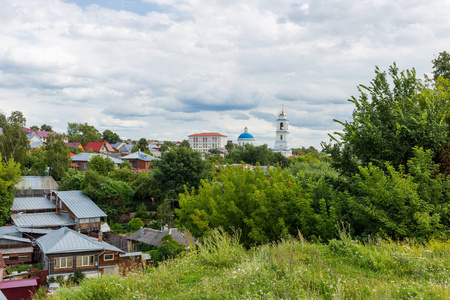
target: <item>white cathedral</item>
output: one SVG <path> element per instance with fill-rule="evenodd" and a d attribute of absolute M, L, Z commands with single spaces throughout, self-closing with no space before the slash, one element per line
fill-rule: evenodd
<path fill-rule="evenodd" d="M 282 111 L 277 120 L 276 119 L 277 124 L 276 137 L 275 145 L 273 149 L 272 148 L 273 152 L 278 152 L 282 154 L 283 156 L 287 157 L 291 157 L 292 155 L 292 150 L 289 146 L 288 141 L 289 137 L 289 133 L 288 128 L 289 122 L 284 112 L 284 108 L 282 105 Z"/>

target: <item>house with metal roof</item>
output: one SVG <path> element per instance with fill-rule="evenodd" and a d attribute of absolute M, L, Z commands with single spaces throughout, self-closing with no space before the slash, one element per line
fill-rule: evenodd
<path fill-rule="evenodd" d="M 183 233 L 182 233 L 175 228 L 165 228 L 162 230 L 158 230 L 147 228 L 142 228 L 135 232 L 128 237 L 131 241 L 139 242 L 155 246 L 160 246 L 163 242 L 163 237 L 168 234 L 172 236 L 174 240 L 183 245 L 186 245 L 186 240 Z"/>
<path fill-rule="evenodd" d="M 32 259 L 33 249 L 32 242 L 29 238 L 25 238 L 16 226 L 4 226 L 0 228 L 0 252 L 3 256 L 3 260 L 6 265 L 14 265 L 20 263 L 31 263 Z"/>
<path fill-rule="evenodd" d="M 22 176 L 20 182 L 16 184 L 17 191 L 14 194 L 18 197 L 33 197 L 44 196 L 52 190 L 58 189 L 58 183 L 54 180 L 52 176 Z"/>
<path fill-rule="evenodd" d="M 85 149 L 81 143 L 79 142 L 68 142 L 66 143 L 69 148 L 78 148 L 82 151 L 85 151 Z"/>
<path fill-rule="evenodd" d="M 72 163 L 76 164 L 78 167 L 77 169 L 80 171 L 84 171 L 88 169 L 89 169 L 89 160 L 94 156 L 100 156 L 103 158 L 107 158 L 112 160 L 113 161 L 116 168 L 119 168 L 123 161 L 120 159 L 109 156 L 105 154 L 95 153 L 81 153 L 71 157 Z"/>
<path fill-rule="evenodd" d="M 51 201 L 55 203 L 58 213 L 63 214 L 67 214 L 71 220 L 74 220 L 75 225 L 74 229 L 84 233 L 97 232 L 101 229 L 101 218 L 107 216 L 93 201 L 79 190 L 80 191 L 56 191 L 51 193 L 50 197 Z"/>
<path fill-rule="evenodd" d="M 118 271 L 119 258 L 119 254 L 125 252 L 103 241 L 100 233 L 98 239 L 84 235 L 68 228 L 62 228 L 37 239 L 36 243 L 42 251 L 42 262 L 44 269 L 48 270 L 50 277 L 55 276 L 68 276 L 77 270 L 81 270 L 87 277 L 98 276 L 102 274 L 110 274 Z"/>
<path fill-rule="evenodd" d="M 124 160 L 129 161 L 131 165 L 134 170 L 146 170 L 150 169 L 150 165 L 152 161 L 156 161 L 161 159 L 157 158 L 156 158 L 149 154 L 140 151 L 136 152 L 135 152 L 121 158 Z"/>
<path fill-rule="evenodd" d="M 50 201 L 48 197 L 17 197 L 13 200 L 13 204 L 10 209 L 12 214 L 23 213 L 39 213 L 52 212 L 56 212 L 56 206 Z"/>
<path fill-rule="evenodd" d="M 68 214 L 62 214 L 54 212 L 48 213 L 31 213 L 27 214 L 21 213 L 11 215 L 11 217 L 13 224 L 20 228 L 28 228 L 51 229 L 57 229 L 61 227 L 73 227 L 76 225 L 75 221 L 70 219 Z"/>

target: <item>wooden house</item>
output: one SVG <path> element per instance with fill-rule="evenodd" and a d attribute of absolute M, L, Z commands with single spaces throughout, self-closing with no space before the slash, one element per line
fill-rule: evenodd
<path fill-rule="evenodd" d="M 150 168 L 150 162 L 152 161 L 159 160 L 159 159 L 152 156 L 143 152 L 138 151 L 130 154 L 121 158 L 124 160 L 129 161 L 131 165 L 134 170 L 149 170 Z"/>

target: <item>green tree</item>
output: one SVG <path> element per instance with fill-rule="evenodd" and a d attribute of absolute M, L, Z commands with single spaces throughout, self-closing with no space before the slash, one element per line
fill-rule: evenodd
<path fill-rule="evenodd" d="M 38 126 L 34 125 L 29 128 L 36 131 L 37 131 L 41 130 L 40 129 Z"/>
<path fill-rule="evenodd" d="M 28 153 L 27 153 L 22 172 L 22 175 L 27 175 L 44 176 L 46 171 L 47 164 L 46 157 L 46 150 L 45 152 L 43 148 L 39 148 L 32 151 Z"/>
<path fill-rule="evenodd" d="M 87 123 L 68 123 L 67 134 L 69 138 L 69 141 L 74 142 L 79 142 L 85 147 L 88 142 L 102 142 L 102 136 L 96 128 L 92 126 Z"/>
<path fill-rule="evenodd" d="M 406 166 L 407 161 L 413 156 L 413 147 L 417 146 L 430 149 L 436 154 L 443 146 L 447 138 L 447 124 L 442 120 L 441 103 L 429 95 L 417 78 L 413 69 L 400 72 L 395 64 L 389 70 L 390 80 L 385 72 L 381 72 L 377 67 L 375 71 L 376 75 L 368 88 L 360 84 L 359 90 L 360 94 L 359 98 L 352 97 L 349 101 L 355 104 L 352 122 L 339 122 L 343 127 L 343 133 L 336 133 L 332 138 L 335 144 L 323 144 L 325 152 L 331 155 L 333 162 L 333 166 L 345 174 L 355 174 L 360 166 L 367 166 L 371 163 L 375 166 L 384 167 L 386 161 L 395 167 L 401 165 Z M 393 88 L 389 86 L 389 81 L 393 81 Z"/>
<path fill-rule="evenodd" d="M 115 165 L 113 161 L 108 157 L 107 156 L 103 157 L 95 155 L 92 155 L 90 159 L 89 160 L 89 165 L 90 169 L 96 172 L 101 175 L 106 176 L 110 172 L 114 170 L 115 169 Z"/>
<path fill-rule="evenodd" d="M 17 111 L 13 111 L 7 119 L 5 115 L 0 114 L 0 127 L 3 133 L 0 136 L 0 153 L 3 158 L 3 161 L 8 164 L 11 158 L 17 163 L 24 164 L 26 159 L 26 153 L 28 144 L 28 140 L 25 132 L 23 128 L 26 121 L 21 112 Z"/>
<path fill-rule="evenodd" d="M 43 124 L 42 124 L 40 128 L 41 131 L 47 131 L 52 132 L 53 130 L 52 126 L 51 125 Z"/>
<path fill-rule="evenodd" d="M 233 148 L 235 148 L 233 143 L 231 142 L 227 142 L 227 145 L 226 143 L 225 148 L 228 152 L 229 153 L 235 149 Z"/>
<path fill-rule="evenodd" d="M 153 259 L 153 261 L 157 264 L 160 262 L 168 259 L 177 257 L 183 250 L 184 252 L 184 246 L 177 242 L 178 241 L 173 240 L 173 238 L 169 233 L 162 238 L 163 243 L 155 249 L 150 251 L 150 254 Z"/>
<path fill-rule="evenodd" d="M 130 232 L 134 232 L 138 230 L 142 227 L 144 227 L 144 225 L 143 221 L 139 218 L 134 218 L 128 222 L 128 231 Z"/>
<path fill-rule="evenodd" d="M 64 174 L 68 169 L 70 165 L 71 160 L 69 154 L 70 154 L 69 149 L 67 145 L 64 140 L 63 136 L 59 135 L 48 135 L 45 143 L 43 148 L 45 152 L 46 161 L 46 165 L 50 168 L 49 173 L 55 180 L 60 180 Z"/>
<path fill-rule="evenodd" d="M 12 158 L 7 163 L 2 160 L 0 154 L 0 226 L 4 226 L 10 218 L 11 213 L 10 209 L 12 206 L 14 198 L 15 185 L 19 182 L 21 177 L 20 172 L 20 165 L 16 163 Z"/>
<path fill-rule="evenodd" d="M 132 151 L 133 153 L 139 151 L 139 150 L 143 152 L 148 151 L 148 143 L 147 139 L 143 138 L 142 138 L 132 147 Z"/>
<path fill-rule="evenodd" d="M 114 144 L 122 141 L 120 137 L 117 133 L 112 132 L 112 131 L 108 129 L 104 131 L 103 131 L 102 135 L 102 139 L 107 141 L 110 144 Z"/>
<path fill-rule="evenodd" d="M 299 181 L 279 168 L 265 172 L 259 169 L 249 170 L 238 167 L 229 167 L 215 174 L 211 182 L 204 180 L 197 193 L 187 191 L 179 196 L 180 209 L 176 210 L 178 221 L 178 228 L 186 228 L 196 237 L 201 237 L 208 233 L 212 228 L 223 227 L 225 231 L 231 234 L 238 228 L 242 230 L 241 241 L 247 246 L 262 244 L 277 240 L 290 234 L 297 235 L 299 229 L 306 237 L 317 234 L 315 216 L 312 199 L 304 189 Z M 328 219 L 335 220 L 335 216 L 329 215 Z"/>
<path fill-rule="evenodd" d="M 157 210 L 156 221 L 159 226 L 163 226 L 167 225 L 170 227 L 174 226 L 173 225 L 174 215 L 174 211 L 172 208 L 171 202 L 169 199 L 165 199 L 163 203 L 158 206 Z"/>
<path fill-rule="evenodd" d="M 183 140 L 179 146 L 180 147 L 184 147 L 190 149 L 191 149 L 191 148 L 190 144 L 188 140 Z"/>
<path fill-rule="evenodd" d="M 170 151 L 162 155 L 161 160 L 156 163 L 157 168 L 154 173 L 156 184 L 159 187 L 167 194 L 166 198 L 172 197 L 177 198 L 178 194 L 184 191 L 184 185 L 186 185 L 189 190 L 192 187 L 197 188 L 200 184 L 200 180 L 207 177 L 208 174 L 207 169 L 207 163 L 202 158 L 199 152 L 195 152 L 186 148 L 173 147 Z"/>
<path fill-rule="evenodd" d="M 153 202 L 160 202 L 162 197 L 161 193 L 160 188 L 157 184 L 155 178 L 151 172 L 141 172 L 137 174 L 137 177 L 131 184 L 135 192 L 134 196 L 134 200 L 138 202 L 152 203 Z M 163 186 L 160 187 L 163 188 Z"/>
<path fill-rule="evenodd" d="M 433 71 L 432 71 L 434 79 L 435 80 L 437 80 L 439 76 L 444 77 L 442 78 L 450 79 L 450 54 L 446 51 L 444 51 L 439 53 L 438 57 L 432 60 L 433 67 Z"/>

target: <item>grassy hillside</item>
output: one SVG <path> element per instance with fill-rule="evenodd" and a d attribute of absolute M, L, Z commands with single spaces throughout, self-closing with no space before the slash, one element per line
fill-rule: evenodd
<path fill-rule="evenodd" d="M 234 237 L 227 237 L 216 230 L 204 245 L 196 251 L 192 251 L 174 260 L 167 261 L 156 268 L 136 268 L 127 277 L 109 276 L 84 281 L 79 288 L 73 289 L 68 288 L 62 289 L 55 299 L 222 299 L 420 299 L 438 299 L 449 298 L 450 242 L 431 241 L 425 244 L 409 243 L 400 243 L 378 239 L 362 243 L 353 241 L 345 233 L 341 233 L 341 239 L 331 241 L 328 245 L 309 243 L 301 238 L 284 240 L 276 244 L 266 245 L 246 251 L 236 241 Z"/>

